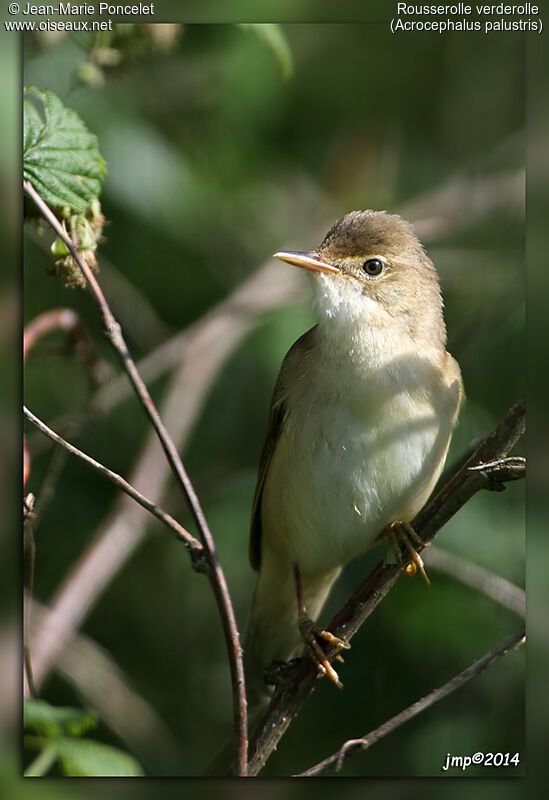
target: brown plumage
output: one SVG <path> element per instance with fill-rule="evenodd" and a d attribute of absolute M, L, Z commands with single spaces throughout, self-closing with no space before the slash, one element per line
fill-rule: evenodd
<path fill-rule="evenodd" d="M 246 676 L 251 719 L 269 696 L 262 676 L 270 661 L 294 657 L 303 648 L 294 575 L 299 574 L 306 611 L 315 620 L 340 569 L 355 556 L 367 550 L 392 522 L 409 522 L 424 505 L 442 469 L 463 396 L 459 365 L 445 349 L 446 337 L 438 275 L 409 223 L 385 212 L 364 211 L 350 213 L 334 224 L 317 250 L 310 253 L 278 253 L 280 259 L 312 271 L 314 279 L 314 303 L 318 324 L 298 339 L 286 355 L 276 383 L 260 463 L 252 513 L 249 559 L 259 572 L 244 644 Z"/>

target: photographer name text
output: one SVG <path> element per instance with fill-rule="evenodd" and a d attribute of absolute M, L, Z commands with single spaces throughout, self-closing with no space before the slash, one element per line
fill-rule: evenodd
<path fill-rule="evenodd" d="M 106 3 L 100 3 L 96 6 L 89 4 L 77 5 L 66 3 L 60 3 L 57 5 L 37 5 L 27 3 L 19 9 L 22 14 L 28 16 L 46 16 L 50 17 L 56 14 L 62 16 L 107 15 L 111 16 L 116 15 L 154 15 L 154 3 L 146 4 L 122 4 L 118 5 Z"/>

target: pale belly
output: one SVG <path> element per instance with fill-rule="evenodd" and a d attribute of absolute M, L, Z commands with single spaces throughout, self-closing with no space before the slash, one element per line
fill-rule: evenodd
<path fill-rule="evenodd" d="M 426 501 L 442 469 L 451 434 L 455 409 L 444 400 L 437 407 L 427 398 L 413 400 L 407 392 L 390 398 L 377 414 L 358 413 L 342 404 L 306 404 L 307 413 L 291 410 L 273 455 L 264 487 L 262 511 L 263 541 L 276 551 L 293 561 L 304 572 L 323 572 L 344 564 L 370 547 L 386 525 L 395 520 L 411 520 Z"/>

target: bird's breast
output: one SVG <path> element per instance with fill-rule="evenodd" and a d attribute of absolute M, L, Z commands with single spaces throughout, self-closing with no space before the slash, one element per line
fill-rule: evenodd
<path fill-rule="evenodd" d="M 305 370 L 286 399 L 287 415 L 266 476 L 262 505 L 263 536 L 270 546 L 289 557 L 305 572 L 321 572 L 343 564 L 368 549 L 385 526 L 396 519 L 411 520 L 427 499 L 442 468 L 449 442 L 458 400 L 451 396 L 455 389 L 447 386 L 435 366 L 411 353 L 408 361 L 399 365 L 392 363 L 356 374 L 349 365 L 328 372 Z"/>

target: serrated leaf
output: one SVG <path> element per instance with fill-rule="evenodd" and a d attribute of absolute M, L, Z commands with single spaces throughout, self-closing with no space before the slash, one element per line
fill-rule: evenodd
<path fill-rule="evenodd" d="M 59 97 L 49 90 L 40 91 L 34 87 L 25 89 L 24 110 L 24 141 L 23 168 L 24 176 L 34 187 L 48 205 L 58 209 L 68 206 L 75 212 L 83 212 L 99 194 L 102 181 L 106 173 L 106 165 L 98 150 L 97 137 L 91 133 L 77 113 L 63 104 Z M 44 115 L 43 119 L 34 102 L 41 104 Z"/>
<path fill-rule="evenodd" d="M 44 701 L 25 699 L 24 704 L 24 726 L 31 729 L 47 738 L 53 738 L 68 734 L 79 737 L 97 725 L 97 714 L 85 709 L 53 706 Z"/>
<path fill-rule="evenodd" d="M 31 147 L 33 142 L 37 140 L 43 121 L 38 111 L 30 100 L 26 98 L 24 100 L 24 153 Z"/>
<path fill-rule="evenodd" d="M 261 40 L 273 53 L 277 62 L 282 78 L 287 79 L 291 77 L 294 69 L 293 58 L 287 39 L 280 25 L 273 23 L 240 23 L 239 27 L 249 30 L 256 34 Z"/>
<path fill-rule="evenodd" d="M 71 777 L 84 776 L 109 777 L 137 777 L 143 775 L 143 771 L 139 763 L 130 755 L 119 749 L 86 739 L 74 739 L 62 738 L 55 740 L 55 746 L 62 764 L 64 774 Z"/>

